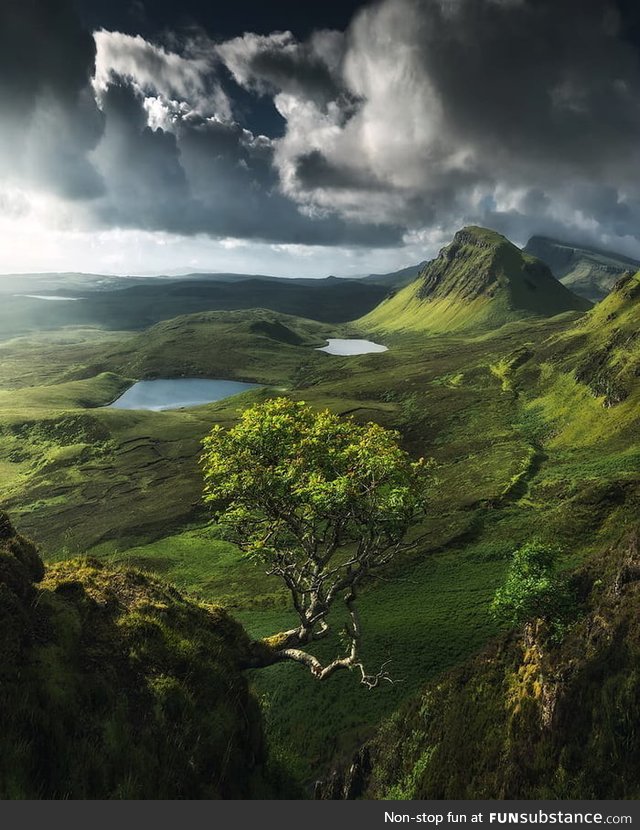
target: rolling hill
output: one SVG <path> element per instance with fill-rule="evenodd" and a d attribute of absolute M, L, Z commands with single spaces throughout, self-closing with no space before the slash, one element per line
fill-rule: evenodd
<path fill-rule="evenodd" d="M 599 301 L 608 294 L 617 280 L 627 271 L 636 272 L 640 267 L 640 262 L 619 254 L 573 243 L 569 243 L 542 236 L 532 236 L 523 250 L 527 253 L 537 257 L 547 264 L 556 278 L 577 294 L 595 302 Z"/>
<path fill-rule="evenodd" d="M 3 799 L 152 798 L 239 798 L 270 794 L 262 779 L 265 757 L 260 710 L 238 665 L 249 648 L 248 634 L 221 608 L 186 600 L 174 589 L 127 567 L 109 568 L 97 560 L 84 558 L 45 568 L 33 543 L 16 533 L 6 514 L 0 512 L 0 726 L 3 735 L 0 757 L 0 792 Z"/>
<path fill-rule="evenodd" d="M 549 317 L 570 311 L 585 311 L 591 306 L 588 301 L 573 294 L 554 278 L 547 266 L 539 260 L 521 251 L 504 237 L 494 231 L 472 226 L 458 231 L 450 244 L 442 249 L 437 258 L 427 264 L 416 280 L 401 290 L 392 294 L 360 321 L 364 328 L 374 331 L 421 331 L 431 333 L 493 329 L 509 322 L 531 317 Z"/>
<path fill-rule="evenodd" d="M 450 299 L 472 312 L 459 335 L 432 336 L 432 328 L 415 326 L 408 335 L 385 338 L 389 351 L 342 358 L 314 350 L 325 338 L 355 335 L 354 327 L 322 323 L 267 310 L 205 311 L 165 319 L 141 333 L 78 329 L 43 332 L 0 344 L 0 504 L 11 512 L 17 531 L 35 537 L 50 568 L 42 589 L 78 582 L 77 597 L 102 592 L 107 577 L 128 586 L 132 566 L 154 575 L 143 586 L 143 598 L 160 596 L 156 578 L 230 611 L 254 638 L 291 624 L 283 589 L 226 541 L 203 508 L 199 458 L 202 438 L 214 424 L 231 425 L 242 407 L 281 393 L 363 422 L 371 420 L 398 430 L 413 457 L 433 458 L 437 466 L 426 542 L 362 590 L 363 657 L 373 669 L 390 659 L 395 683 L 368 695 L 346 674 L 322 685 L 290 666 L 273 667 L 250 678 L 263 705 L 268 744 L 298 783 L 306 787 L 349 758 L 397 711 L 388 732 L 393 759 L 376 756 L 377 771 L 367 793 L 414 793 L 455 792 L 468 760 L 457 756 L 456 706 L 465 713 L 465 727 L 479 748 L 472 758 L 488 770 L 498 757 L 480 742 L 506 736 L 502 679 L 505 671 L 528 671 L 515 635 L 504 637 L 487 610 L 514 547 L 534 537 L 563 546 L 566 568 L 576 568 L 604 551 L 637 523 L 640 495 L 638 331 L 640 277 L 625 277 L 607 299 L 587 313 L 546 317 L 573 296 L 560 286 L 550 307 L 534 306 L 526 280 L 548 286 L 549 272 L 494 233 L 471 228 L 454 256 L 428 264 L 416 286 L 421 314 Z M 163 412 L 127 411 L 103 407 L 136 379 L 159 377 L 246 378 L 264 386 L 238 397 L 193 408 Z M 569 700 L 589 713 L 600 688 L 597 671 L 605 663 L 588 659 L 585 676 L 568 682 Z M 558 759 L 553 740 L 531 733 L 544 754 L 541 781 Z M 433 692 L 440 730 L 413 718 Z M 149 316 L 178 307 L 163 292 Z M 478 702 L 465 697 L 464 679 L 470 677 L 482 694 Z M 577 745 L 592 738 L 579 730 L 574 738 L 559 730 L 556 739 Z M 592 746 L 605 754 L 609 733 L 599 730 Z M 530 771 L 525 760 L 513 759 L 508 775 Z M 611 652 L 623 668 L 612 681 L 623 685 L 625 653 Z M 437 768 L 421 756 L 437 741 Z M 67 560 L 79 555 L 98 558 L 87 567 Z M 470 786 L 480 788 L 487 783 L 476 766 Z M 623 632 L 624 619 L 611 616 L 613 631 Z M 566 666 L 570 655 L 568 647 L 552 666 Z M 608 700 L 616 706 L 625 700 L 614 688 Z M 324 303 L 326 287 L 306 296 Z M 506 316 L 519 322 L 490 329 Z M 44 302 L 45 312 L 67 304 Z M 55 606 L 75 614 L 73 602 Z M 413 725 L 425 733 L 413 743 Z M 118 639 L 104 666 L 122 646 Z M 198 714 L 185 728 L 199 727 Z"/>

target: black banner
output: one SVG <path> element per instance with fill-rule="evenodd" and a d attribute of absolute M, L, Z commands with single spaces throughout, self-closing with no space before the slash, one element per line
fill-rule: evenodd
<path fill-rule="evenodd" d="M 587 827 L 608 826 L 640 826 L 640 801 L 464 801 L 418 801 L 408 802 L 386 801 L 215 801 L 181 802 L 137 801 L 0 802 L 0 828 L 28 827 L 47 822 L 88 827 L 92 830 L 107 827 L 116 830 L 153 823 L 163 827 L 172 826 L 180 830 L 192 828 L 229 828 L 241 830 L 276 826 L 280 828 L 297 827 L 306 830 L 338 830 L 365 827 L 369 830 L 406 826 L 449 828 L 454 827 L 482 827 L 486 830 L 508 827 L 575 825 Z"/>

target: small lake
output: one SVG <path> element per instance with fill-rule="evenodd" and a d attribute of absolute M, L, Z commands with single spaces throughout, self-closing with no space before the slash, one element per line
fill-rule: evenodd
<path fill-rule="evenodd" d="M 14 297 L 19 297 L 35 299 L 47 301 L 79 301 L 85 298 L 53 295 L 46 295 L 24 294 L 15 294 Z"/>
<path fill-rule="evenodd" d="M 159 411 L 200 405 L 221 400 L 259 386 L 259 384 L 222 380 L 191 378 L 180 378 L 176 379 L 161 379 L 137 382 L 124 392 L 122 396 L 109 405 L 113 408 L 133 410 L 148 410 Z"/>
<path fill-rule="evenodd" d="M 342 355 L 342 356 L 384 352 L 388 350 L 386 346 L 362 339 L 329 339 L 327 346 L 317 349 L 332 355 Z"/>

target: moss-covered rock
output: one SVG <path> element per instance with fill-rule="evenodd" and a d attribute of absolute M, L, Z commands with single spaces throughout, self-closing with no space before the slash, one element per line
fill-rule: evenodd
<path fill-rule="evenodd" d="M 526 625 L 523 631 L 503 638 L 472 661 L 427 686 L 424 692 L 399 711 L 356 756 L 351 765 L 317 788 L 320 798 L 353 797 L 414 799 L 559 798 L 637 799 L 640 795 L 640 563 L 638 533 L 626 535 L 618 546 L 591 561 L 575 576 L 575 586 L 583 601 L 583 613 L 559 645 L 550 643 L 541 623 Z"/>
<path fill-rule="evenodd" d="M 201 605 L 183 598 L 177 591 L 137 571 L 107 567 L 97 560 L 80 559 L 53 566 L 45 572 L 34 545 L 15 533 L 6 515 L 0 513 L 0 798 L 237 798 L 269 794 L 261 776 L 264 751 L 259 710 L 238 667 L 250 644 L 245 631 L 220 608 Z"/>

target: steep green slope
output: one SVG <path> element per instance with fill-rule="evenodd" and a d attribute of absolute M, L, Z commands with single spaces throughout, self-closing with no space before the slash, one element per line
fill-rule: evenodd
<path fill-rule="evenodd" d="M 628 274 L 616 282 L 610 294 L 588 314 L 549 344 L 549 349 L 557 351 L 563 365 L 573 370 L 576 379 L 588 387 L 594 396 L 603 399 L 604 407 L 612 407 L 626 400 L 638 386 L 640 374 L 640 272 L 634 275 Z"/>
<path fill-rule="evenodd" d="M 438 464 L 426 544 L 362 592 L 363 656 L 372 669 L 389 659 L 396 684 L 366 695 L 351 675 L 321 685 L 294 666 L 271 667 L 252 679 L 266 704 L 266 726 L 271 743 L 300 766 L 302 780 L 313 780 L 333 759 L 350 756 L 379 723 L 430 680 L 467 659 L 497 633 L 487 609 L 514 546 L 542 533 L 547 541 L 560 541 L 576 560 L 604 547 L 637 515 L 640 498 L 640 450 L 637 440 L 640 409 L 633 394 L 609 408 L 573 372 L 585 340 L 573 315 L 518 321 L 475 337 L 430 337 L 419 331 L 392 337 L 388 353 L 336 358 L 314 350 L 315 337 L 325 336 L 324 326 L 260 311 L 229 314 L 207 313 L 160 324 L 147 334 L 117 345 L 112 336 L 88 343 L 84 366 L 80 345 L 42 337 L 22 353 L 19 342 L 1 350 L 0 375 L 11 379 L 0 415 L 0 498 L 10 499 L 17 525 L 43 541 L 50 560 L 83 551 L 150 570 L 201 597 L 233 609 L 254 636 L 272 633 L 291 622 L 282 590 L 208 526 L 201 510 L 200 439 L 213 423 L 231 424 L 237 409 L 269 391 L 183 412 L 135 413 L 83 408 L 83 402 L 106 402 L 126 373 L 237 371 L 236 377 L 264 379 L 317 406 L 400 429 L 412 455 L 433 457 Z M 40 371 L 51 386 L 37 382 Z M 92 377 L 101 368 L 113 371 Z"/>
<path fill-rule="evenodd" d="M 108 568 L 95 559 L 74 560 L 52 567 L 46 573 L 34 545 L 15 533 L 6 515 L 0 512 L 0 798 L 240 798 L 268 794 L 260 776 L 264 755 L 260 713 L 237 666 L 249 643 L 246 633 L 222 609 L 185 600 L 177 591 L 128 568 Z"/>
<path fill-rule="evenodd" d="M 411 799 L 572 798 L 628 799 L 639 797 L 640 732 L 636 729 L 640 712 L 640 557 L 637 532 L 627 535 L 619 545 L 596 558 L 575 575 L 574 584 L 581 601 L 581 615 L 560 644 L 549 642 L 542 622 L 528 624 L 523 631 L 504 637 L 473 660 L 427 686 L 421 694 L 400 710 L 358 754 L 349 769 L 334 775 L 318 792 L 324 797 L 407 798 Z"/>
<path fill-rule="evenodd" d="M 607 295 L 617 280 L 627 271 L 636 272 L 640 267 L 640 262 L 620 254 L 540 236 L 532 236 L 524 247 L 525 252 L 540 259 L 548 265 L 556 278 L 577 294 L 594 302 L 599 301 Z"/>
<path fill-rule="evenodd" d="M 522 252 L 504 237 L 491 230 L 468 226 L 457 232 L 452 242 L 441 250 L 437 258 L 428 263 L 414 282 L 388 298 L 359 321 L 363 328 L 374 331 L 422 331 L 435 334 L 449 332 L 493 329 L 512 321 L 535 316 L 549 317 L 570 311 L 583 311 L 591 307 L 589 302 L 574 295 L 558 282 L 542 262 Z"/>

